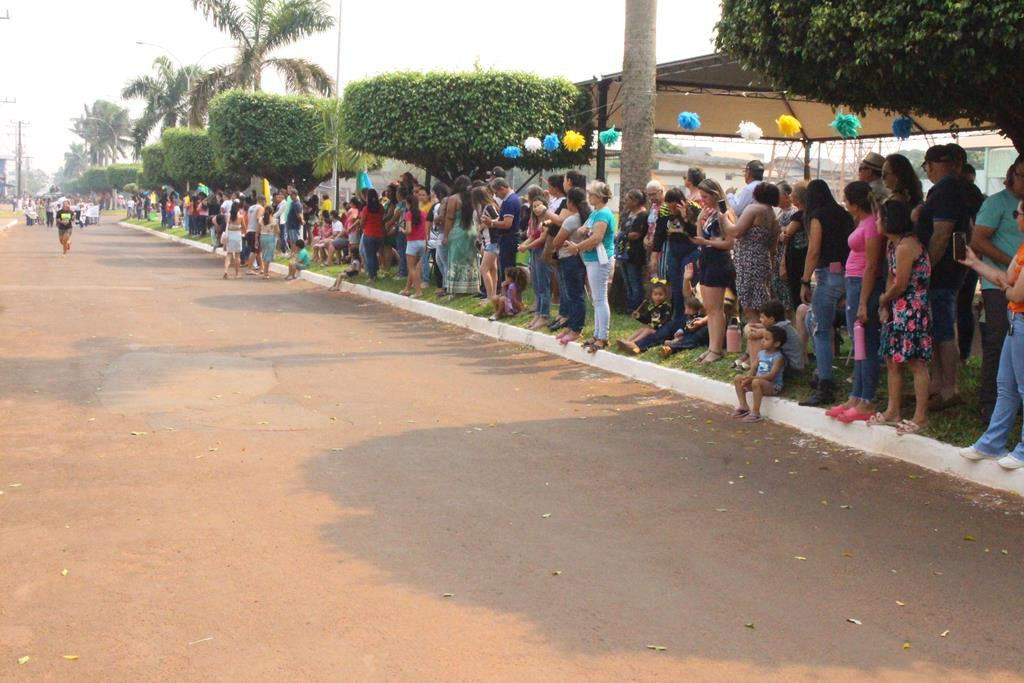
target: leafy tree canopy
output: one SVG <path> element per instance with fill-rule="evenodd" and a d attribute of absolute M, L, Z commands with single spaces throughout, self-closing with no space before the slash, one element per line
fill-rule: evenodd
<path fill-rule="evenodd" d="M 142 164 L 114 164 L 107 167 L 108 177 L 108 188 L 122 188 L 126 185 L 132 183 L 137 183 L 142 172 Z"/>
<path fill-rule="evenodd" d="M 161 135 L 161 141 L 164 151 L 164 166 L 166 173 L 178 187 L 184 187 L 190 183 L 194 185 L 200 182 L 212 183 L 214 173 L 214 157 L 213 146 L 208 132 L 202 129 L 186 128 L 166 128 Z"/>
<path fill-rule="evenodd" d="M 78 191 L 85 192 L 100 192 L 111 189 L 110 177 L 108 171 L 108 167 L 102 166 L 92 166 L 84 171 L 75 184 Z"/>
<path fill-rule="evenodd" d="M 346 88 L 343 103 L 343 126 L 350 148 L 401 160 L 425 169 L 434 176 L 449 181 L 461 174 L 479 177 L 496 164 L 534 170 L 584 165 L 590 157 L 589 145 L 574 154 L 565 150 L 526 152 L 516 159 L 505 158 L 501 152 L 509 145 L 522 146 L 525 137 L 556 133 L 560 139 L 569 128 L 579 131 L 588 141 L 593 135 L 593 105 L 590 95 L 561 78 L 542 78 L 528 73 L 479 70 L 461 73 L 433 72 L 397 72 L 351 83 Z"/>
<path fill-rule="evenodd" d="M 286 96 L 239 90 L 232 90 L 217 96 L 210 104 L 209 121 L 209 133 L 215 157 L 223 168 L 250 176 L 265 177 L 278 188 L 292 183 L 301 191 L 311 190 L 327 175 L 314 173 L 314 161 L 318 155 L 323 139 L 322 120 L 312 96 Z"/>
<path fill-rule="evenodd" d="M 165 166 L 165 151 L 161 143 L 156 143 L 142 147 L 141 156 L 143 163 L 143 171 L 141 177 L 141 183 L 149 189 L 156 189 L 173 181 L 168 175 Z"/>
<path fill-rule="evenodd" d="M 836 105 L 846 105 L 861 110 L 874 106 L 897 113 L 920 112 L 946 121 L 964 117 L 977 124 L 990 120 L 1000 126 L 1019 150 L 1024 150 L 1024 74 L 1019 67 L 1024 61 L 1024 4 L 1018 0 L 918 0 L 907 2 L 872 0 L 786 0 L 722 0 L 722 18 L 718 24 L 717 47 L 768 78 L 776 87 Z"/>

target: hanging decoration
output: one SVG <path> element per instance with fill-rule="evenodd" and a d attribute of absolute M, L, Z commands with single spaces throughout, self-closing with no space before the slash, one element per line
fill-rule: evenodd
<path fill-rule="evenodd" d="M 599 139 L 602 145 L 606 147 L 611 146 L 617 143 L 621 137 L 621 132 L 617 130 L 613 127 L 599 133 Z"/>
<path fill-rule="evenodd" d="M 700 128 L 701 124 L 699 115 L 693 112 L 684 112 L 679 113 L 677 118 L 678 126 L 684 130 L 695 131 Z"/>
<path fill-rule="evenodd" d="M 841 138 L 846 139 L 858 138 L 861 125 L 860 119 L 855 115 L 838 112 L 833 122 L 828 125 L 834 128 Z"/>
<path fill-rule="evenodd" d="M 540 151 L 542 147 L 542 143 L 540 139 L 534 136 L 530 136 L 525 139 L 523 145 L 524 149 L 528 152 L 532 153 Z"/>
<path fill-rule="evenodd" d="M 913 122 L 911 118 L 906 116 L 899 116 L 892 120 L 892 131 L 894 136 L 899 139 L 904 140 L 909 139 L 912 130 Z"/>
<path fill-rule="evenodd" d="M 559 137 L 555 133 L 551 133 L 546 135 L 542 143 L 545 150 L 551 152 L 556 151 L 560 145 Z"/>
<path fill-rule="evenodd" d="M 757 141 L 763 136 L 763 132 L 761 128 L 754 123 L 749 121 L 741 121 L 738 127 L 737 134 L 744 139 L 750 141 Z"/>
<path fill-rule="evenodd" d="M 798 134 L 802 128 L 800 121 L 794 116 L 787 114 L 782 114 L 776 121 L 780 134 L 787 137 L 793 136 Z"/>
<path fill-rule="evenodd" d="M 513 145 L 509 145 L 503 149 L 502 153 L 505 158 L 512 159 L 516 159 L 522 156 L 522 150 L 517 146 Z"/>
<path fill-rule="evenodd" d="M 562 142 L 566 149 L 571 152 L 576 152 L 583 148 L 586 143 L 586 140 L 582 134 L 574 130 L 569 130 L 564 136 Z"/>

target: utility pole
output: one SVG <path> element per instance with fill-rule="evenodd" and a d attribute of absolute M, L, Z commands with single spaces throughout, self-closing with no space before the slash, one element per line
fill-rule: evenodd
<path fill-rule="evenodd" d="M 335 81 L 336 91 L 335 95 L 336 99 L 341 97 L 340 70 L 341 62 L 342 32 L 342 18 L 343 0 L 339 0 L 338 5 L 338 17 L 336 59 L 336 72 Z M 332 199 L 334 210 L 340 210 L 339 201 L 339 184 L 337 158 L 338 136 L 339 132 L 337 128 L 338 123 L 335 119 L 335 158 L 332 169 Z"/>
<path fill-rule="evenodd" d="M 17 196 L 22 197 L 23 181 L 22 165 L 23 157 L 22 132 L 22 127 L 31 123 L 28 121 L 19 121 L 11 122 L 17 129 L 16 163 L 17 183 Z"/>

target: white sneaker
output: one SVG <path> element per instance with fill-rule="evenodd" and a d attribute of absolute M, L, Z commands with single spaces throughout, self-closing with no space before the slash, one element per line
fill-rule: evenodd
<path fill-rule="evenodd" d="M 1011 470 L 1024 467 L 1024 461 L 1012 455 L 1008 455 L 1001 458 L 996 462 L 1005 469 Z"/>
<path fill-rule="evenodd" d="M 962 448 L 958 450 L 959 455 L 969 460 L 976 461 L 999 458 L 1000 456 L 989 455 L 979 451 L 972 446 Z"/>

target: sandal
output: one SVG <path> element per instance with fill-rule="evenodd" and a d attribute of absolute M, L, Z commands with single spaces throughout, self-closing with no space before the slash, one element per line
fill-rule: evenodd
<path fill-rule="evenodd" d="M 699 361 L 698 360 L 699 364 L 707 364 L 714 363 L 720 361 L 724 358 L 724 354 L 720 352 L 708 351 L 706 355 Z"/>
<path fill-rule="evenodd" d="M 735 408 L 731 415 L 732 418 L 737 419 L 745 417 L 749 414 L 750 410 L 746 410 L 739 408 Z"/>
<path fill-rule="evenodd" d="M 891 420 L 885 417 L 884 413 L 880 412 L 877 412 L 866 421 L 869 426 L 882 426 L 899 427 L 901 423 L 900 419 Z"/>
<path fill-rule="evenodd" d="M 594 339 L 593 342 L 586 347 L 588 352 L 592 354 L 596 353 L 597 351 L 607 349 L 608 341 L 604 339 Z M 638 349 L 633 353 L 639 353 Z"/>
<path fill-rule="evenodd" d="M 761 415 L 749 413 L 740 420 L 741 422 L 746 423 L 758 423 L 763 421 L 764 419 Z"/>
<path fill-rule="evenodd" d="M 924 425 L 919 425 L 911 420 L 902 420 L 897 428 L 897 435 L 908 435 L 917 433 L 927 427 L 927 423 Z"/>

